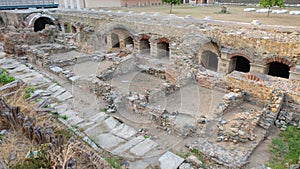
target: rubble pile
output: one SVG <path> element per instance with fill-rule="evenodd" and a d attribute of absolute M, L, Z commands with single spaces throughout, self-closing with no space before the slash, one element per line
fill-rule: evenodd
<path fill-rule="evenodd" d="M 139 67 L 141 70 L 141 72 L 151 75 L 152 75 L 158 78 L 162 79 L 166 79 L 166 74 L 165 70 L 160 68 L 161 69 L 157 68 L 152 68 L 142 65 L 144 66 L 139 66 Z"/>
<path fill-rule="evenodd" d="M 99 78 L 94 78 L 94 79 L 90 81 L 89 86 L 90 92 L 95 93 L 97 97 L 101 97 L 104 100 L 110 103 L 114 103 L 113 102 L 116 97 L 115 92 L 113 92 L 114 87 L 110 84 L 98 79 Z"/>
<path fill-rule="evenodd" d="M 263 109 L 263 113 L 262 117 L 259 122 L 259 126 L 267 130 L 272 125 L 273 125 L 282 106 L 283 102 L 284 94 L 279 91 L 275 90 L 273 90 L 271 94 L 270 98 L 265 104 Z"/>
<path fill-rule="evenodd" d="M 142 94 L 130 92 L 128 93 L 126 98 L 129 104 L 128 105 L 128 109 L 135 113 L 146 114 L 147 114 L 147 111 L 151 108 L 147 107 L 149 100 L 149 92 L 147 91 L 145 91 L 145 94 Z"/>
<path fill-rule="evenodd" d="M 282 130 L 286 130 L 288 126 L 288 125 L 292 125 L 295 126 L 300 129 L 300 122 L 299 117 L 298 119 L 295 113 L 288 110 L 286 109 L 282 109 L 284 110 L 281 110 L 278 114 L 277 118 L 275 122 L 275 126 L 281 129 Z"/>
<path fill-rule="evenodd" d="M 255 140 L 256 136 L 254 133 L 259 120 L 262 114 L 263 113 L 258 111 L 252 112 L 245 111 L 245 112 L 235 114 L 232 120 L 226 121 L 225 120 L 221 120 L 218 126 L 219 129 L 218 134 L 218 141 L 231 141 L 235 143 L 241 142 L 245 143 L 246 142 Z"/>

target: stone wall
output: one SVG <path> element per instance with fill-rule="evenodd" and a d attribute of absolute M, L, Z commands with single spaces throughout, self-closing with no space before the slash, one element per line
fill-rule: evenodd
<path fill-rule="evenodd" d="M 236 56 L 240 56 L 244 57 L 250 61 L 251 68 L 251 72 L 267 73 L 270 61 L 280 62 L 289 66 L 291 71 L 290 79 L 300 79 L 300 52 L 300 34 L 298 28 L 273 26 L 267 25 L 253 25 L 245 23 L 228 22 L 222 22 L 211 20 L 206 20 L 196 19 L 189 16 L 184 18 L 173 15 L 167 16 L 163 16 L 159 14 L 132 13 L 105 11 L 87 11 L 57 11 L 48 15 L 56 19 L 63 31 L 65 29 L 63 25 L 68 24 L 74 29 L 73 36 L 74 43 L 79 47 L 78 50 L 89 53 L 97 52 L 97 50 L 109 50 L 112 46 L 112 32 L 118 35 L 121 48 L 126 47 L 125 38 L 132 38 L 134 48 L 133 53 L 140 53 L 141 50 L 139 46 L 141 39 L 147 37 L 150 43 L 150 55 L 155 58 L 159 58 L 159 43 L 164 42 L 168 43 L 170 52 L 169 59 L 171 62 L 175 60 L 187 57 L 192 59 L 199 64 L 202 60 L 203 51 L 209 51 L 215 54 L 218 58 L 218 67 L 216 71 L 227 74 L 232 71 L 232 58 Z M 7 25 L 14 25 L 17 29 L 30 24 L 23 20 L 28 14 L 4 12 L 0 14 Z M 43 41 L 47 42 L 47 34 L 43 35 L 32 33 L 27 33 L 25 37 L 34 37 L 31 39 L 38 39 L 35 37 L 40 37 Z M 186 50 L 187 45 L 190 51 Z"/>
<path fill-rule="evenodd" d="M 226 82 L 229 87 L 236 89 L 236 88 L 245 90 L 245 92 L 250 94 L 255 100 L 261 103 L 263 103 L 268 99 L 271 94 L 273 89 L 276 89 L 285 92 L 286 96 L 285 97 L 289 103 L 293 103 L 300 104 L 300 92 L 299 94 L 300 85 L 299 81 L 290 81 L 286 79 L 279 78 L 266 75 L 252 75 L 257 77 L 255 78 L 249 78 L 248 74 L 239 72 L 234 72 L 226 76 Z"/>
<path fill-rule="evenodd" d="M 55 13 L 54 15 L 58 20 L 72 22 L 81 22 L 94 28 L 95 33 L 109 36 L 110 31 L 116 28 L 121 28 L 127 30 L 133 38 L 134 40 L 138 40 L 140 35 L 145 34 L 144 32 L 150 32 L 150 42 L 154 45 L 156 40 L 163 37 L 168 39 L 170 43 L 171 59 L 177 56 L 181 56 L 183 51 L 180 47 L 180 44 L 184 42 L 185 38 L 192 36 L 204 35 L 203 38 L 208 37 L 216 41 L 219 46 L 231 49 L 235 49 L 249 53 L 250 57 L 253 61 L 253 63 L 262 63 L 263 60 L 269 57 L 288 57 L 293 62 L 299 65 L 299 54 L 300 48 L 299 37 L 300 35 L 297 29 L 289 28 L 282 28 L 274 26 L 257 26 L 249 24 L 242 24 L 234 23 L 228 24 L 210 20 L 212 21 L 189 18 L 160 16 L 161 19 L 157 19 L 158 16 L 153 15 L 141 14 L 115 13 L 99 12 L 97 16 L 95 14 L 86 12 L 80 14 L 81 16 L 75 13 L 63 12 L 65 13 Z M 195 52 L 200 56 L 199 51 Z M 154 48 L 150 50 L 155 51 Z M 88 20 L 84 18 L 89 18 Z"/>

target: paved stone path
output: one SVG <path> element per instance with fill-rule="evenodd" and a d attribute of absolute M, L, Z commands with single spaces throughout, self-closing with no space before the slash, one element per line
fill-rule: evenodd
<path fill-rule="evenodd" d="M 10 75 L 15 77 L 17 79 L 22 79 L 28 86 L 32 86 L 35 88 L 35 92 L 47 93 L 51 96 L 43 96 L 43 98 L 50 97 L 57 102 L 53 104 L 60 116 L 64 116 L 67 118 L 59 118 L 59 120 L 71 128 L 96 150 L 99 150 L 99 146 L 115 155 L 122 156 L 133 161 L 128 168 L 140 168 L 138 169 L 146 168 L 153 163 L 142 159 L 151 158 L 155 158 L 156 164 L 159 164 L 158 160 L 161 155 L 161 148 L 156 142 L 149 138 L 145 138 L 137 135 L 138 132 L 132 127 L 119 121 L 118 119 L 103 112 L 90 112 L 89 116 L 85 116 L 84 112 L 80 112 L 73 110 L 72 99 L 75 99 L 71 92 L 58 84 L 53 82 L 37 71 L 30 68 L 16 60 L 11 58 L 6 58 L 4 53 L 0 53 L 0 68 L 6 68 Z M 181 158 L 174 154 L 169 153 L 159 160 L 165 167 L 170 161 L 169 157 L 180 160 L 176 165 L 178 165 L 182 162 Z M 83 133 L 79 132 L 79 129 L 84 129 Z"/>

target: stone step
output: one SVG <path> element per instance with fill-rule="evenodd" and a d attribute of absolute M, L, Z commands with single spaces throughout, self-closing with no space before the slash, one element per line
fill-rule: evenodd
<path fill-rule="evenodd" d="M 137 156 L 143 156 L 147 153 L 152 149 L 156 147 L 157 145 L 158 147 L 158 144 L 150 139 L 148 138 L 138 144 L 132 148 L 130 149 L 130 153 L 131 153 Z"/>
<path fill-rule="evenodd" d="M 56 97 L 60 95 L 66 91 L 64 88 L 60 87 L 55 93 L 54 92 L 52 96 L 56 98 Z"/>
<path fill-rule="evenodd" d="M 111 131 L 110 130 L 106 125 L 104 122 L 100 122 L 102 123 L 92 123 L 95 124 L 85 130 L 84 132 L 89 136 L 91 137 L 96 136 L 103 133 L 107 133 Z"/>
<path fill-rule="evenodd" d="M 67 117 L 67 122 L 71 124 L 72 125 L 76 125 L 77 127 L 77 125 L 82 123 L 85 121 L 83 119 L 76 115 L 77 116 L 72 116 L 68 118 Z"/>
<path fill-rule="evenodd" d="M 159 158 L 160 166 L 161 169 L 177 169 L 184 161 L 184 159 L 171 152 L 168 151 Z"/>
<path fill-rule="evenodd" d="M 101 134 L 94 137 L 92 137 L 95 142 L 100 146 L 106 150 L 112 149 L 113 148 L 121 144 L 122 143 L 126 142 L 127 141 L 119 137 L 113 135 L 109 133 L 104 133 L 106 134 Z"/>
<path fill-rule="evenodd" d="M 68 105 L 66 104 L 61 104 L 63 105 L 59 105 L 55 107 L 56 111 L 60 114 L 62 114 L 62 113 L 67 111 L 68 109 Z"/>
<path fill-rule="evenodd" d="M 68 91 L 65 92 L 60 95 L 56 97 L 59 101 L 65 101 L 72 98 L 74 96 Z"/>
<path fill-rule="evenodd" d="M 23 74 L 28 72 L 31 70 L 29 68 L 22 64 L 21 65 L 14 69 L 9 70 L 7 71 L 11 74 L 17 75 L 15 74 Z"/>
<path fill-rule="evenodd" d="M 137 133 L 137 132 L 134 128 L 130 127 L 127 125 L 123 123 L 112 130 L 111 131 L 110 133 L 115 135 L 124 139 L 128 139 Z"/>
<path fill-rule="evenodd" d="M 89 120 L 89 121 L 94 122 L 100 122 L 108 118 L 109 117 L 105 112 L 101 112 L 96 114 L 95 115 L 90 117 Z"/>
<path fill-rule="evenodd" d="M 130 140 L 124 144 L 123 144 L 116 148 L 110 153 L 112 153 L 116 155 L 119 155 L 124 152 L 130 149 L 134 146 L 145 140 L 146 139 L 142 136 L 137 136 L 139 137 L 136 137 L 131 140 Z"/>

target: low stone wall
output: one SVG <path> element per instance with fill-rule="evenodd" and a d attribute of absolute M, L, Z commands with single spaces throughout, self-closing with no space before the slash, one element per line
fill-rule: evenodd
<path fill-rule="evenodd" d="M 283 103 L 284 94 L 276 90 L 272 90 L 267 100 L 261 113 L 258 114 L 259 119 L 250 121 L 241 120 L 242 117 L 238 117 L 240 118 L 238 123 L 233 119 L 235 125 L 220 125 L 223 131 L 230 131 L 229 136 L 225 134 L 224 138 L 227 137 L 227 139 L 222 140 L 218 139 L 214 140 L 213 137 L 207 138 L 208 141 L 201 143 L 194 143 L 191 147 L 198 149 L 206 158 L 211 160 L 218 164 L 230 168 L 240 168 L 246 165 L 250 156 L 255 148 L 259 145 L 266 135 L 269 129 L 274 123 Z M 215 111 L 218 115 L 216 120 L 220 120 L 221 116 L 226 113 L 230 113 L 230 107 L 240 105 L 239 103 L 245 98 L 246 93 L 242 92 L 237 92 L 240 90 L 234 90 L 238 93 L 230 93 L 225 95 L 223 100 Z M 247 130 L 249 131 L 250 137 L 245 139 L 240 136 L 240 135 Z M 233 144 L 228 142 L 224 143 L 217 143 L 220 141 L 231 141 L 236 144 Z M 220 122 L 225 124 L 229 122 L 221 120 Z M 208 133 L 203 135 L 209 136 L 213 135 Z M 240 128 L 242 124 L 245 127 Z M 256 135 L 252 135 L 255 131 Z M 218 137 L 220 137 L 220 133 L 218 133 Z M 256 126 L 250 126 L 254 124 Z M 257 114 L 255 113 L 255 117 Z"/>
<path fill-rule="evenodd" d="M 249 79 L 247 77 L 248 73 L 244 73 L 238 72 L 234 72 L 226 76 L 226 80 L 225 80 L 228 86 L 234 89 L 243 89 L 246 93 L 250 94 L 253 99 L 251 99 L 256 101 L 256 100 L 261 103 L 263 103 L 268 99 L 271 94 L 273 89 L 276 89 L 286 93 L 285 100 L 286 98 L 289 102 L 293 102 L 297 104 L 300 104 L 300 82 L 298 81 L 294 81 L 286 79 L 260 74 L 255 75 L 259 79 L 261 80 Z"/>

